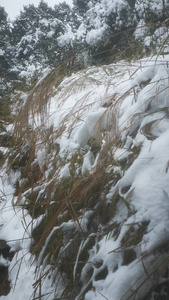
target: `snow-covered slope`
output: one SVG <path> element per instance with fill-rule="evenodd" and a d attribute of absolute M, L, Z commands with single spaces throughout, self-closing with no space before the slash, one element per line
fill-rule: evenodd
<path fill-rule="evenodd" d="M 14 127 L 12 131 L 20 146 L 14 150 L 8 148 L 9 155 L 1 169 L 1 215 L 0 240 L 6 240 L 14 254 L 12 260 L 1 258 L 1 263 L 9 266 L 8 270 L 11 289 L 8 295 L 0 297 L 5 300 L 14 299 L 68 299 L 103 300 L 162 299 L 160 294 L 167 298 L 168 263 L 169 213 L 169 160 L 168 156 L 169 142 L 169 101 L 168 84 L 169 80 L 168 55 L 148 58 L 130 63 L 122 62 L 100 67 L 91 67 L 65 78 L 58 84 L 57 73 L 53 72 L 41 78 L 29 95 L 21 95 L 23 103 Z"/>

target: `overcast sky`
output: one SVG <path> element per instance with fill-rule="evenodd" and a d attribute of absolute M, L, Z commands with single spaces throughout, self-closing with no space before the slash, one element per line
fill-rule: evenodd
<path fill-rule="evenodd" d="M 8 13 L 8 17 L 12 20 L 14 20 L 14 18 L 20 14 L 20 10 L 22 10 L 23 6 L 24 5 L 33 4 L 37 7 L 40 1 L 41 0 L 0 0 L 0 6 L 4 7 L 6 12 Z M 52 7 L 57 4 L 61 2 L 63 2 L 63 0 L 45 0 L 46 3 L 48 3 L 48 5 Z M 65 0 L 65 2 L 66 2 L 70 5 L 72 4 L 72 0 Z"/>

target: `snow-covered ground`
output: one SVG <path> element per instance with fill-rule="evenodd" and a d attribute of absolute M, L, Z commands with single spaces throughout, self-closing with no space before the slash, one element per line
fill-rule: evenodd
<path fill-rule="evenodd" d="M 111 204 L 117 192 L 119 196 L 114 215 L 108 224 L 117 224 L 112 231 L 100 237 L 96 235 L 94 246 L 88 249 L 89 257 L 82 270 L 81 275 L 82 287 L 75 299 L 98 300 L 143 299 L 154 285 L 165 280 L 163 276 L 165 272 L 163 269 L 168 256 L 167 243 L 169 236 L 169 117 L 169 73 L 168 62 L 169 56 L 150 57 L 128 64 L 124 61 L 104 67 L 91 67 L 65 78 L 59 86 L 53 89 L 53 95 L 48 102 L 42 119 L 37 113 L 33 119 L 30 111 L 29 122 L 34 131 L 37 128 L 53 128 L 53 143 L 59 144 L 59 155 L 62 162 L 55 175 L 59 179 L 71 177 L 71 160 L 74 154 L 79 152 L 82 157 L 82 164 L 77 166 L 77 174 L 94 173 L 99 159 L 99 152 L 94 156 L 89 140 L 100 140 L 101 150 L 107 142 L 113 144 L 109 149 L 113 158 L 118 163 L 116 167 L 111 160 L 107 168 L 107 173 L 112 171 L 121 177 L 116 183 L 111 183 L 107 192 L 106 199 L 107 204 Z M 29 252 L 32 241 L 31 235 L 32 227 L 32 220 L 27 211 L 17 206 L 13 206 L 15 189 L 14 185 L 20 174 L 9 169 L 5 164 L 1 170 L 0 206 L 1 212 L 0 221 L 0 240 L 6 240 L 12 251 L 17 251 L 11 262 L 7 260 L 2 262 L 9 265 L 9 279 L 11 283 L 11 292 L 6 296 L 1 296 L 2 300 L 57 299 L 62 299 L 63 281 L 58 285 L 56 290 L 51 278 L 46 278 L 42 286 L 41 295 L 32 296 L 36 285 L 32 285 L 38 280 L 36 271 L 37 263 L 33 256 Z M 37 141 L 36 159 L 42 171 L 47 159 L 49 164 L 44 176 L 47 181 L 52 165 L 52 154 L 55 158 L 54 153 L 50 152 L 46 143 Z M 88 211 L 79 220 L 86 231 L 88 220 L 92 213 Z M 59 226 L 64 230 L 74 226 L 71 222 Z M 127 261 L 125 256 L 130 250 L 134 258 Z M 65 125 L 59 136 L 54 133 Z M 74 276 L 76 279 L 76 266 L 78 259 L 78 254 L 74 269 Z M 114 140 L 117 135 L 120 142 L 115 145 Z M 78 251 L 79 255 L 85 244 L 81 244 Z M 40 263 L 45 247 L 40 254 Z M 37 85 L 43 85 L 43 79 Z M 21 204 L 25 199 L 22 194 Z M 48 266 L 41 271 L 46 272 Z M 88 278 L 89 270 L 93 270 Z M 158 268 L 159 276 L 155 274 Z M 96 263 L 101 263 L 97 267 Z"/>

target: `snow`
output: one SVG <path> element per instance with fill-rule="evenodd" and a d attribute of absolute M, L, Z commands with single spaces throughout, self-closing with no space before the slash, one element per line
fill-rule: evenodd
<path fill-rule="evenodd" d="M 134 33 L 135 38 L 136 40 L 144 37 L 148 35 L 148 29 L 144 20 L 142 20 L 144 19 L 140 20 L 138 24 Z"/>
<path fill-rule="evenodd" d="M 57 40 L 59 44 L 60 47 L 62 47 L 66 45 L 72 45 L 75 38 L 75 36 L 70 25 L 68 24 L 66 28 L 66 30 L 65 34 L 64 34 L 57 38 Z"/>
<path fill-rule="evenodd" d="M 105 110 L 106 109 L 102 108 L 96 112 L 88 114 L 87 118 L 85 120 L 82 125 L 76 133 L 75 136 L 75 140 L 79 145 L 84 146 L 86 145 L 89 138 L 89 136 L 93 136 L 94 134 L 93 130 L 97 122 L 101 117 L 105 111 Z"/>
<path fill-rule="evenodd" d="M 84 157 L 82 168 L 82 174 L 84 174 L 86 172 L 91 170 L 94 163 L 94 158 L 93 153 L 89 150 Z"/>
<path fill-rule="evenodd" d="M 66 178 L 70 176 L 69 166 L 70 164 L 69 163 L 65 165 L 61 170 L 59 174 L 59 178 Z"/>
<path fill-rule="evenodd" d="M 4 52 L 1 48 L 0 51 L 0 56 L 4 56 L 5 52 L 5 50 Z"/>
<path fill-rule="evenodd" d="M 109 221 L 120 224 L 119 234 L 116 239 L 114 228 L 111 234 L 101 236 L 89 250 L 89 258 L 81 273 L 81 279 L 84 284 L 76 299 L 80 299 L 80 294 L 91 282 L 93 287 L 84 294 L 84 300 L 101 300 L 105 298 L 110 300 L 125 299 L 135 300 L 135 291 L 140 287 L 137 293 L 137 299 L 143 299 L 152 286 L 152 275 L 153 269 L 159 262 L 158 254 L 154 250 L 169 239 L 169 171 L 169 160 L 168 156 L 169 142 L 169 129 L 168 109 L 169 105 L 168 92 L 169 72 L 166 62 L 169 56 L 151 57 L 129 64 L 123 62 L 102 67 L 96 67 L 73 74 L 64 80 L 55 90 L 47 105 L 45 127 L 53 126 L 53 132 L 62 127 L 59 136 L 53 136 L 54 142 L 58 144 L 60 157 L 62 164 L 58 173 L 58 179 L 71 177 L 70 167 L 71 168 L 73 154 L 80 153 L 82 160 L 80 173 L 83 175 L 92 173 L 98 158 L 92 151 L 92 147 L 89 141 L 93 139 L 105 142 L 104 137 L 105 131 L 110 131 L 110 137 L 114 129 L 108 111 L 115 109 L 117 130 L 121 144 L 116 149 L 113 144 L 113 138 L 111 151 L 118 166 L 107 166 L 107 172 L 122 175 L 116 184 L 111 183 L 105 199 L 110 203 L 117 190 L 121 198 L 117 205 L 114 217 Z M 32 299 L 35 268 L 41 265 L 45 250 L 54 232 L 61 228 L 65 232 L 77 226 L 72 220 L 65 222 L 59 227 L 54 227 L 43 246 L 38 262 L 31 255 L 29 251 L 32 242 L 31 233 L 32 219 L 26 210 L 12 206 L 15 191 L 14 185 L 21 174 L 12 172 L 6 173 L 2 167 L 0 186 L 2 200 L 0 204 L 1 212 L 0 239 L 5 239 L 11 248 L 17 252 L 9 266 L 9 271 L 11 283 L 11 292 L 6 296 L 2 296 L 2 300 L 17 299 Z M 138 228 L 147 221 L 147 228 L 139 242 L 134 248 L 137 257 L 130 264 L 123 265 L 123 239 L 131 227 Z M 42 171 L 47 152 L 47 145 L 42 141 L 41 145 L 36 147 L 36 159 Z M 47 277 L 43 287 L 43 292 L 49 294 L 43 299 L 53 299 L 53 290 L 51 280 Z M 84 211 L 79 221 L 83 229 L 87 232 L 88 219 L 92 216 L 93 210 Z M 88 242 L 89 237 L 80 243 L 73 273 L 76 279 L 78 259 L 82 250 Z M 107 272 L 104 278 L 98 279 L 97 275 L 105 268 Z M 108 109 L 102 106 L 113 97 L 114 101 Z M 136 150 L 133 162 L 127 168 L 127 162 Z M 35 127 L 40 128 L 42 124 L 37 113 L 37 121 Z M 88 271 L 93 268 L 93 273 L 87 282 L 86 278 Z M 95 267 L 95 262 L 103 262 L 100 268 Z M 38 81 L 38 87 L 42 84 L 45 76 Z M 71 240 L 63 245 L 64 251 L 68 246 Z M 150 277 L 149 279 L 145 271 L 145 267 Z M 126 161 L 126 167 L 121 167 Z M 60 290 L 64 289 L 61 283 Z M 7 264 L 5 260 L 0 263 Z"/>
<path fill-rule="evenodd" d="M 122 0 L 103 0 L 105 1 L 100 1 L 95 3 L 95 5 L 90 5 L 90 1 L 89 4 L 89 8 L 86 13 L 86 16 L 77 30 L 76 35 L 78 39 L 86 42 L 90 45 L 93 45 L 99 41 L 103 38 L 108 35 L 109 30 L 109 26 L 110 25 L 106 24 L 106 19 L 110 17 L 114 17 L 111 25 L 115 28 L 113 29 L 118 29 L 122 26 L 124 25 L 124 16 L 122 16 L 123 9 L 124 10 L 126 10 L 126 14 L 129 8 L 129 6 L 126 1 Z M 128 19 L 129 20 L 125 20 L 125 22 L 129 22 L 131 24 L 132 20 Z"/>
<path fill-rule="evenodd" d="M 34 275 L 34 268 L 30 262 L 30 255 L 29 251 L 32 239 L 31 234 L 30 224 L 31 218 L 26 211 L 19 208 L 14 209 L 12 204 L 13 200 L 14 190 L 13 185 L 17 178 L 18 174 L 9 174 L 9 176 L 1 169 L 0 190 L 1 197 L 0 208 L 1 212 L 0 221 L 0 239 L 6 240 L 8 245 L 11 247 L 11 251 L 17 251 L 11 263 L 7 260 L 1 261 L 1 264 L 5 265 L 8 264 L 9 266 L 9 279 L 11 282 L 11 287 L 13 287 L 7 297 L 10 299 L 23 299 L 24 296 L 27 300 L 33 292 L 32 286 Z M 1 296 L 2 299 L 7 299 L 5 296 Z M 18 284 L 16 284 L 17 278 L 18 280 Z M 10 179 L 11 176 L 12 182 Z"/>

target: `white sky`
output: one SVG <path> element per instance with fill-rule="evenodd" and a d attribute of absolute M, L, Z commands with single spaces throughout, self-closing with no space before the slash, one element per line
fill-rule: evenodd
<path fill-rule="evenodd" d="M 15 20 L 13 19 L 20 14 L 20 10 L 22 10 L 23 6 L 24 5 L 33 4 L 37 7 L 40 1 L 41 0 L 0 0 L 0 6 L 4 7 L 6 12 L 7 12 L 8 16 L 11 20 Z M 59 4 L 59 3 L 64 1 L 62 0 L 45 0 L 46 4 L 47 2 L 49 6 L 53 7 L 55 5 Z M 65 2 L 66 2 L 70 5 L 72 4 L 72 0 L 65 0 Z"/>

